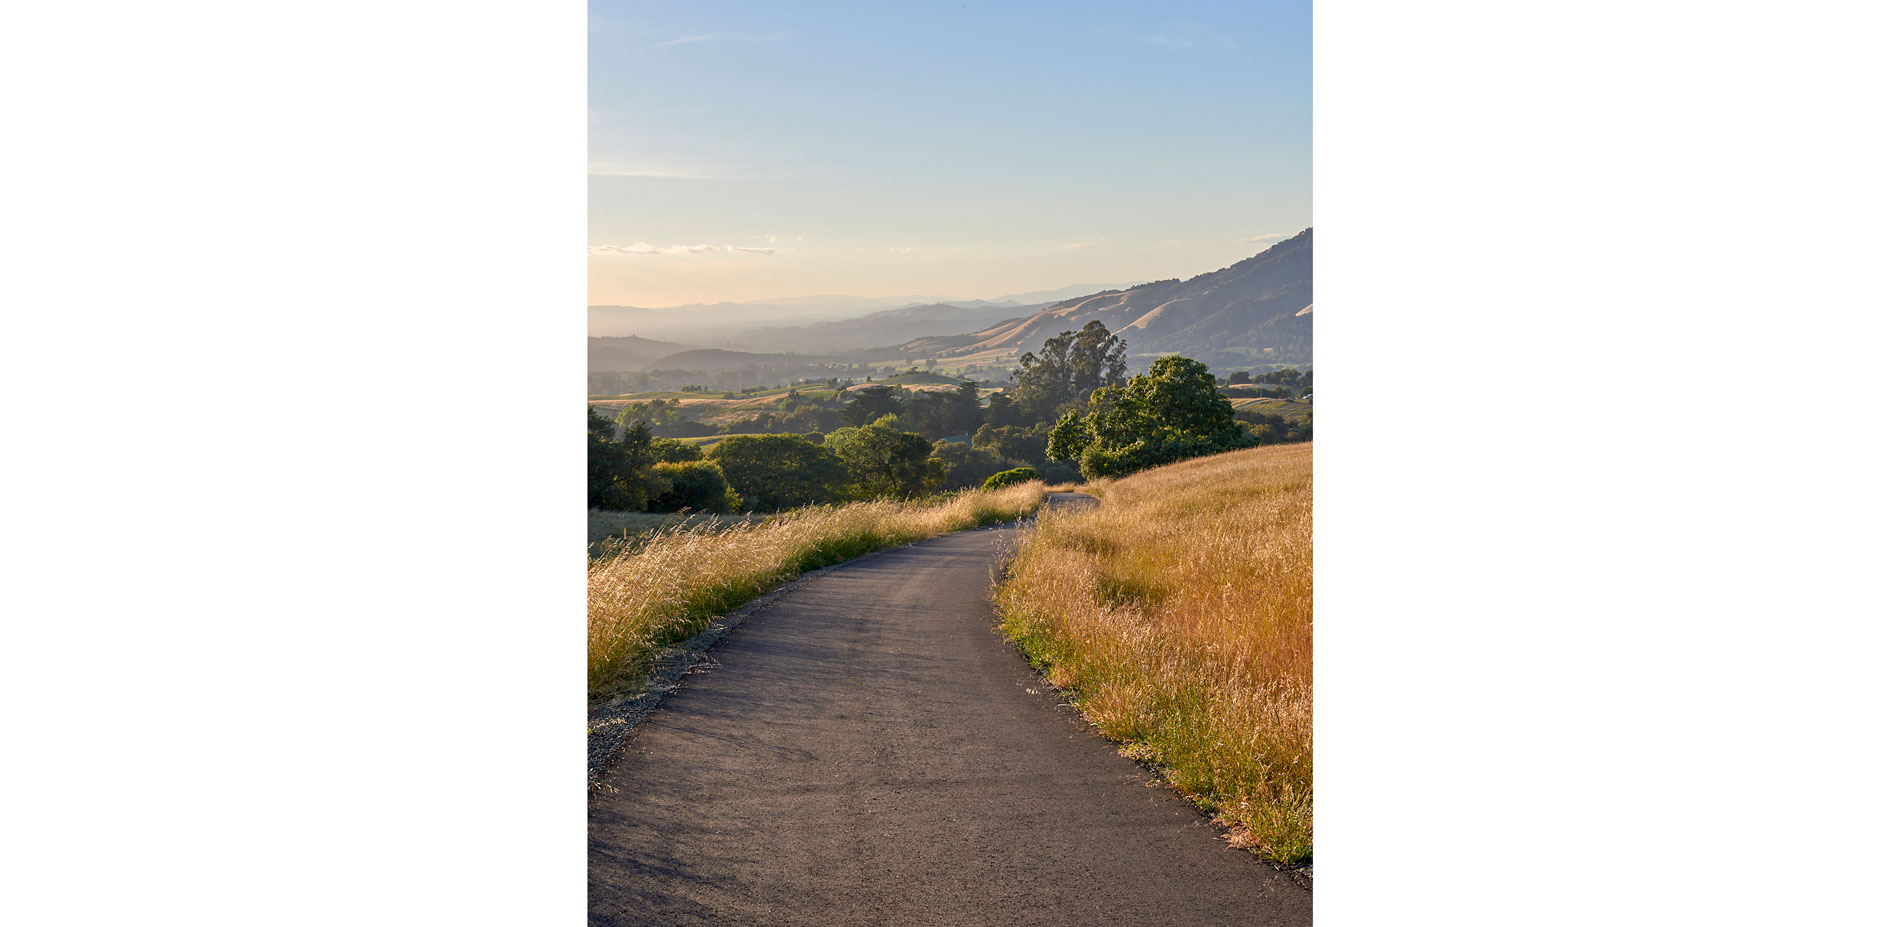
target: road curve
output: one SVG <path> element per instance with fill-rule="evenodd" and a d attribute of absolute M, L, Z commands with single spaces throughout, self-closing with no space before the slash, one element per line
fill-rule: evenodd
<path fill-rule="evenodd" d="M 1310 925 L 1312 896 L 1280 872 L 1224 845 L 1217 827 L 1076 719 L 1000 634 L 988 593 L 993 571 L 1018 529 L 999 527 L 958 533 L 874 554 L 814 578 L 759 610 L 712 651 L 717 667 L 688 677 L 644 722 L 589 800 L 589 908 L 594 924 L 835 925 Z"/>

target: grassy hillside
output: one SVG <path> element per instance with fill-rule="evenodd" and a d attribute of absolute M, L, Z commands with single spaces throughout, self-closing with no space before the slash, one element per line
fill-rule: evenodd
<path fill-rule="evenodd" d="M 882 378 L 876 382 L 883 385 L 906 386 L 931 385 L 956 385 L 965 381 L 958 377 L 919 371 L 921 372 L 908 372 Z"/>
<path fill-rule="evenodd" d="M 1231 266 L 1186 280 L 1172 279 L 1058 302 L 1026 318 L 1008 320 L 968 335 L 924 337 L 900 346 L 897 353 L 912 357 L 937 357 L 950 364 L 990 363 L 1038 349 L 1046 339 L 1063 331 L 1080 330 L 1088 321 L 1099 320 L 1127 342 L 1130 359 L 1178 352 L 1213 364 L 1222 357 L 1234 362 L 1290 364 L 1312 363 L 1312 232 L 1311 228 Z"/>
<path fill-rule="evenodd" d="M 644 370 L 656 359 L 679 352 L 693 350 L 692 346 L 643 338 L 629 335 L 616 337 L 591 337 L 587 340 L 588 370 L 612 370 L 635 371 Z"/>
<path fill-rule="evenodd" d="M 904 343 L 919 337 L 956 334 L 990 326 L 1005 319 L 1030 315 L 1044 307 L 1047 303 L 994 305 L 956 305 L 939 303 L 889 309 L 845 320 L 798 326 L 759 327 L 731 333 L 717 342 L 722 346 L 742 350 L 773 352 L 791 351 L 823 354 L 874 349 Z"/>
<path fill-rule="evenodd" d="M 1313 406 L 1311 401 L 1258 398 L 1230 399 L 1234 408 L 1265 414 L 1279 413 L 1290 421 L 1300 419 L 1311 419 Z"/>
<path fill-rule="evenodd" d="M 784 354 L 767 354 L 732 351 L 720 349 L 695 349 L 662 356 L 650 362 L 649 369 L 672 369 L 702 371 L 732 370 L 749 366 L 761 366 L 818 360 L 814 358 Z"/>
<path fill-rule="evenodd" d="M 1176 788 L 1235 828 L 1236 839 L 1268 858 L 1297 864 L 1312 858 L 1312 447 L 1311 443 L 1242 450 L 1162 467 L 1107 484 L 1096 509 L 1045 515 L 1022 544 L 997 593 L 1007 633 L 1104 734 L 1125 744 L 1124 752 L 1159 765 Z"/>

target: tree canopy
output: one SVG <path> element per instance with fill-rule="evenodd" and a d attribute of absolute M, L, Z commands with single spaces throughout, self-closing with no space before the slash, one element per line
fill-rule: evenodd
<path fill-rule="evenodd" d="M 591 406 L 588 411 L 587 482 L 588 507 L 611 510 L 636 511 L 644 509 L 653 495 L 664 488 L 664 482 L 653 475 L 651 468 L 656 459 L 651 435 L 644 422 L 635 421 L 618 440 L 614 436 L 615 424 L 595 414 Z"/>
<path fill-rule="evenodd" d="M 976 447 L 969 443 L 940 440 L 933 445 L 932 457 L 941 463 L 943 469 L 944 489 L 957 490 L 977 487 L 989 476 L 1009 465 L 993 449 Z"/>
<path fill-rule="evenodd" d="M 853 391 L 839 414 L 841 420 L 850 426 L 861 426 L 890 414 L 902 414 L 905 408 L 895 386 L 866 386 Z"/>
<path fill-rule="evenodd" d="M 1092 394 L 1086 415 L 1070 409 L 1050 431 L 1047 453 L 1053 459 L 1078 460 L 1085 477 L 1118 476 L 1179 460 L 1248 446 L 1249 438 L 1235 418 L 1231 403 L 1220 392 L 1206 365 L 1182 356 L 1168 356 L 1155 361 L 1148 373 L 1133 377 L 1125 386 L 1099 388 Z"/>
<path fill-rule="evenodd" d="M 918 427 L 919 432 L 928 438 L 938 438 L 950 435 L 970 433 L 983 424 L 983 410 L 980 404 L 977 383 L 965 381 L 952 390 L 928 390 L 912 391 L 904 403 L 905 416 Z"/>
<path fill-rule="evenodd" d="M 806 441 L 802 436 L 790 434 L 738 435 L 723 439 L 708 452 L 708 458 L 718 465 L 730 487 L 741 496 L 744 508 L 760 511 L 833 501 L 838 497 L 837 487 L 846 481 L 847 474 L 839 459 L 825 448 Z"/>
<path fill-rule="evenodd" d="M 661 462 L 654 466 L 654 473 L 666 481 L 667 487 L 649 501 L 649 510 L 657 512 L 675 512 L 686 510 L 718 513 L 734 508 L 741 500 L 731 493 L 723 474 L 717 465 L 708 460 L 691 460 L 679 462 Z"/>
<path fill-rule="evenodd" d="M 909 497 L 933 491 L 944 481 L 943 461 L 932 457 L 933 445 L 920 435 L 895 429 L 888 418 L 857 428 L 841 429 L 827 440 L 827 446 L 834 450 L 849 475 L 848 493 L 855 498 Z"/>
<path fill-rule="evenodd" d="M 1034 421 L 1050 421 L 1067 405 L 1078 403 L 1097 389 L 1117 385 L 1126 373 L 1126 341 L 1112 334 L 1100 320 L 1091 320 L 1080 332 L 1069 331 L 1048 339 L 1039 354 L 1023 354 L 1019 367 L 1012 375 L 1017 385 L 1013 392 L 1016 409 L 1028 414 Z"/>

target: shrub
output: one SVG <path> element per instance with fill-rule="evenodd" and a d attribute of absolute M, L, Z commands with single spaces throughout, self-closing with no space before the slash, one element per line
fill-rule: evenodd
<path fill-rule="evenodd" d="M 649 510 L 656 512 L 673 512 L 688 509 L 704 512 L 727 512 L 729 487 L 723 474 L 715 463 L 702 460 L 657 463 L 653 468 L 655 474 L 665 480 L 668 486 L 649 503 Z"/>
<path fill-rule="evenodd" d="M 848 478 L 845 467 L 830 450 L 810 443 L 798 435 L 777 434 L 773 435 L 739 435 L 723 439 L 708 452 L 708 457 L 717 463 L 726 480 L 744 499 L 745 506 L 756 511 L 766 511 L 801 505 L 833 501 L 837 496 L 837 487 Z"/>
<path fill-rule="evenodd" d="M 1027 467 L 1019 467 L 996 473 L 985 480 L 981 488 L 986 491 L 998 489 L 1015 484 L 1031 481 L 1039 481 L 1041 476 L 1035 469 Z"/>

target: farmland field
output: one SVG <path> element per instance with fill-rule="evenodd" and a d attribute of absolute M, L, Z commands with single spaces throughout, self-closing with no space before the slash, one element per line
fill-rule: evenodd
<path fill-rule="evenodd" d="M 1290 420 L 1302 418 L 1311 419 L 1313 406 L 1311 401 L 1260 398 L 1230 399 L 1234 408 L 1265 414 L 1278 413 Z"/>

